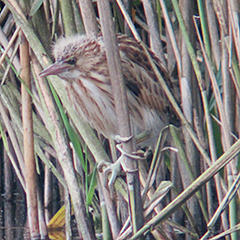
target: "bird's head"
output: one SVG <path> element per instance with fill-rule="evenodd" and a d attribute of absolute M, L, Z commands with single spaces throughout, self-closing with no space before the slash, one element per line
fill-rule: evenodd
<path fill-rule="evenodd" d="M 88 38 L 84 35 L 71 36 L 73 37 L 61 38 L 53 47 L 53 54 L 55 59 L 55 63 L 51 65 L 40 73 L 40 76 L 43 77 L 51 75 L 57 75 L 62 78 L 68 80 L 75 79 L 79 79 L 79 75 L 88 74 L 91 70 L 91 68 L 95 66 L 98 62 L 101 62 L 101 59 L 105 58 L 105 52 L 100 50 L 105 47 L 95 38 Z"/>

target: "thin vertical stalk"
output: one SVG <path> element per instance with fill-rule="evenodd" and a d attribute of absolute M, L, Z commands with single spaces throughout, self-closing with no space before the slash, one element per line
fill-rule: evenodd
<path fill-rule="evenodd" d="M 167 30 L 171 41 L 171 43 L 176 60 L 177 64 L 178 74 L 178 76 L 182 76 L 181 72 L 182 70 L 182 62 L 179 50 L 177 44 L 176 38 L 173 29 L 173 27 L 170 20 L 166 6 L 164 0 L 159 0 L 159 2 L 161 6 L 163 17 L 165 21 L 166 27 Z"/>
<path fill-rule="evenodd" d="M 199 12 L 201 24 L 201 26 L 203 37 L 203 39 L 206 50 L 208 57 L 210 57 L 210 52 L 211 54 L 210 48 L 209 35 L 206 23 L 206 18 L 202 0 L 199 0 L 197 1 Z"/>
<path fill-rule="evenodd" d="M 76 34 L 76 27 L 74 18 L 73 13 L 73 11 L 72 0 L 60 0 L 61 11 L 64 25 L 65 36 L 70 36 Z"/>
<path fill-rule="evenodd" d="M 132 135 L 130 125 L 126 93 L 123 78 L 121 63 L 118 48 L 116 36 L 114 30 L 109 3 L 107 0 L 102 1 L 98 1 L 98 5 L 101 24 L 103 36 L 105 44 L 107 61 L 108 62 L 109 72 L 111 79 L 111 84 L 113 92 L 116 111 L 118 120 L 119 132 L 121 137 L 128 137 Z M 143 214 L 141 198 L 140 189 L 140 185 L 138 171 L 138 165 L 136 161 L 124 155 L 123 163 L 126 167 L 127 171 L 127 178 L 129 201 L 129 209 L 131 217 L 133 233 L 137 232 L 141 228 L 143 224 Z M 123 150 L 128 153 L 132 153 L 134 149 L 134 143 L 132 139 L 131 140 L 123 144 Z"/>
<path fill-rule="evenodd" d="M 79 5 L 81 12 L 85 29 L 86 33 L 86 35 L 90 37 L 90 36 L 94 36 L 98 32 L 98 28 L 95 14 L 94 13 L 94 9 L 91 1 L 87 0 L 81 0 L 80 2 L 79 0 Z"/>
<path fill-rule="evenodd" d="M 148 27 L 149 28 L 150 44 L 151 48 L 156 55 L 161 61 L 162 66 L 166 69 L 166 60 L 165 60 L 163 48 L 160 36 L 159 29 L 158 25 L 157 24 L 156 17 L 153 10 L 152 4 L 150 0 L 143 0 L 144 11 L 146 16 Z"/>
<path fill-rule="evenodd" d="M 26 170 L 25 172 L 26 176 L 25 175 L 26 183 L 26 191 L 28 215 L 28 219 L 30 230 L 30 234 L 32 239 L 40 239 L 39 225 L 38 212 L 38 204 L 36 191 L 37 187 L 36 178 L 36 169 L 34 153 L 33 125 L 32 116 L 32 110 L 31 101 L 32 103 L 31 97 L 23 84 L 22 86 L 22 112 L 23 132 L 23 136 L 24 158 Z M 20 54 L 20 60 L 22 68 L 21 77 L 28 88 L 31 89 L 30 72 L 30 65 L 29 46 L 25 37 L 22 33 L 21 35 Z"/>
<path fill-rule="evenodd" d="M 205 2 L 206 8 L 207 18 L 209 31 L 209 35 L 211 43 L 212 58 L 214 63 L 215 63 L 215 68 L 218 69 L 219 69 L 220 65 L 221 55 L 221 51 L 219 41 L 220 41 L 219 38 L 217 25 L 216 16 L 214 11 L 213 4 L 212 0 L 206 0 L 206 4 Z"/>
<path fill-rule="evenodd" d="M 6 155 L 6 151 L 4 151 L 3 172 L 4 170 L 4 190 L 5 188 L 4 199 L 6 200 L 4 206 L 4 219 L 5 225 L 4 223 L 5 230 L 5 234 L 4 238 L 7 239 L 14 239 L 14 233 L 13 229 L 10 228 L 13 226 L 14 226 L 14 213 L 15 209 L 13 207 L 14 197 L 13 199 L 14 193 L 14 186 L 12 166 L 11 165 L 10 160 L 7 154 Z"/>

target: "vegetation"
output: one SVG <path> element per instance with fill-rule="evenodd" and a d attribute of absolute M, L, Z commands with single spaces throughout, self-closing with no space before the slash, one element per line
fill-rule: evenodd
<path fill-rule="evenodd" d="M 0 90 L 1 173 L 1 191 L 6 201 L 0 200 L 0 204 L 3 215 L 0 223 L 3 230 L 0 234 L 2 239 L 22 239 L 24 229 L 25 238 L 38 239 L 68 239 L 77 235 L 83 239 L 140 239 L 146 236 L 150 239 L 239 239 L 239 218 L 237 212 L 239 208 L 239 190 L 238 155 L 240 150 L 239 133 L 240 63 L 239 2 L 231 0 L 222 1 L 210 0 L 159 0 L 125 1 L 124 6 L 121 1 L 59 0 L 44 1 L 38 0 L 30 1 L 0 0 L 0 41 L 1 45 L 0 66 L 1 85 Z M 111 31 L 108 25 L 113 19 L 115 31 L 134 36 L 143 47 L 149 46 L 167 70 L 169 75 L 179 85 L 180 99 L 175 99 L 176 94 L 169 90 L 153 61 L 149 60 L 166 94 L 181 122 L 181 127 L 168 126 L 160 132 L 159 139 L 152 155 L 148 152 L 147 159 L 138 161 L 140 193 L 129 190 L 129 182 L 132 176 L 131 171 L 116 178 L 113 195 L 105 184 L 104 173 L 97 168 L 98 163 L 111 162 L 110 145 L 107 140 L 97 134 L 77 114 L 67 96 L 63 82 L 57 76 L 51 76 L 46 79 L 39 77 L 41 70 L 52 64 L 51 46 L 59 37 L 85 33 L 90 36 L 100 31 Z M 20 227 L 14 231 L 10 231 L 13 226 Z M 19 220 L 20 209 L 23 212 Z M 71 232 L 76 227 L 78 232 Z M 17 203 L 13 208 L 12 201 Z M 111 11 L 107 11 L 109 4 Z"/>

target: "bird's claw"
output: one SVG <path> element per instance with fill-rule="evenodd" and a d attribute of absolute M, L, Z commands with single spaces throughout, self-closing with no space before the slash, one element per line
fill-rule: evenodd
<path fill-rule="evenodd" d="M 121 166 L 125 173 L 126 172 L 135 172 L 138 170 L 136 169 L 129 169 L 125 164 L 123 161 L 124 157 L 126 156 L 135 160 L 144 160 L 145 158 L 144 152 L 140 151 L 134 152 L 131 154 L 127 153 L 122 149 L 122 145 L 121 144 L 117 144 L 116 146 L 119 151 L 121 152 L 121 156 L 118 158 L 116 162 L 112 163 L 107 162 L 103 161 L 98 164 L 98 169 L 99 171 L 104 173 L 104 185 L 106 186 L 108 185 L 111 197 L 113 197 L 114 188 L 113 187 L 118 174 L 121 170 Z M 107 185 L 108 175 L 111 174 L 110 178 Z"/>
<path fill-rule="evenodd" d="M 110 178 L 108 182 L 108 185 L 111 197 L 113 197 L 113 194 L 114 190 L 113 186 L 118 174 L 121 170 L 121 161 L 119 161 L 121 157 L 114 163 L 111 163 L 103 161 L 98 164 L 98 170 L 104 174 L 104 185 L 107 186 L 108 175 L 111 174 Z"/>

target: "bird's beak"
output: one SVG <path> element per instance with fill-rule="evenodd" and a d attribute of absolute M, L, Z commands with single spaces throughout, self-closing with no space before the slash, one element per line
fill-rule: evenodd
<path fill-rule="evenodd" d="M 45 77 L 51 75 L 56 75 L 60 74 L 69 69 L 69 65 L 65 64 L 67 63 L 61 62 L 55 62 L 55 63 L 51 65 L 42 71 L 39 75 L 41 77 Z"/>

